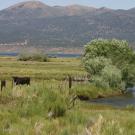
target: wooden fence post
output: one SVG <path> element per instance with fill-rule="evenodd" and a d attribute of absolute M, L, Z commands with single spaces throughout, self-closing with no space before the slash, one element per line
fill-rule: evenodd
<path fill-rule="evenodd" d="M 1 92 L 5 86 L 6 88 L 6 81 L 5 80 L 1 80 Z"/>
<path fill-rule="evenodd" d="M 69 74 L 69 89 L 73 88 L 72 87 L 72 78 Z"/>

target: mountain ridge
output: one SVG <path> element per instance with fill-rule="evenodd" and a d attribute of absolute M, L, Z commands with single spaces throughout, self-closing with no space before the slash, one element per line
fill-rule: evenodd
<path fill-rule="evenodd" d="M 5 9 L 7 10 L 11 10 L 15 8 L 15 9 L 20 8 L 33 8 L 31 9 L 38 8 L 43 8 L 47 6 L 47 7 L 49 6 L 43 3 L 44 2 L 36 1 L 28 1 L 26 2 L 21 2 L 7 8 Z"/>
<path fill-rule="evenodd" d="M 81 47 L 89 41 L 96 38 L 115 38 L 128 40 L 132 45 L 135 41 L 134 36 L 135 38 L 135 8 L 127 10 L 117 10 L 111 9 L 104 7 L 99 8 L 83 6 L 79 5 L 59 6 L 49 6 L 39 1 L 29 1 L 27 2 L 23 2 L 12 6 L 0 11 L 0 42 L 4 43 L 5 42 L 14 42 L 27 40 L 29 41 L 29 45 L 34 46 L 60 47 Z"/>

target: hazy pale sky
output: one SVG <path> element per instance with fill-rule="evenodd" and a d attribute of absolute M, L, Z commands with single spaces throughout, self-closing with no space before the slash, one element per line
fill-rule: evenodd
<path fill-rule="evenodd" d="M 45 4 L 52 5 L 64 5 L 79 4 L 88 6 L 101 7 L 106 7 L 116 9 L 127 9 L 135 7 L 135 0 L 39 0 L 41 1 L 45 3 Z M 0 0 L 0 9 L 3 9 L 17 3 L 24 1 L 29 1 L 27 0 Z"/>

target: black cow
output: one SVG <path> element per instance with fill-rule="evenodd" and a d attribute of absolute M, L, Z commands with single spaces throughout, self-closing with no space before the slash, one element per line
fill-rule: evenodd
<path fill-rule="evenodd" d="M 1 92 L 5 86 L 6 88 L 6 81 L 5 80 L 1 80 Z"/>
<path fill-rule="evenodd" d="M 30 85 L 30 77 L 12 77 L 13 79 L 13 83 L 16 85 L 26 85 L 24 84 Z"/>

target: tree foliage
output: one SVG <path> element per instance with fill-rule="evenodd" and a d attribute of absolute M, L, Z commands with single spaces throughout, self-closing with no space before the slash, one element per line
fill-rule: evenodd
<path fill-rule="evenodd" d="M 94 58 L 90 58 L 86 60 L 85 61 L 85 68 L 89 73 L 93 75 L 100 74 L 101 70 L 106 66 L 112 64 L 111 60 L 104 57 L 96 57 Z"/>
<path fill-rule="evenodd" d="M 114 39 L 110 40 L 101 39 L 97 39 L 90 42 L 85 46 L 85 51 L 83 59 L 84 65 L 86 70 L 91 76 L 93 83 L 97 84 L 96 85 L 108 87 L 117 88 L 123 88 L 123 86 L 129 87 L 128 86 L 129 84 L 133 86 L 135 83 L 135 73 L 134 75 L 135 71 L 133 66 L 135 62 L 134 63 L 135 54 L 133 49 L 129 47 L 128 43 L 126 41 L 122 40 L 118 40 Z M 131 84 L 129 83 L 131 80 Z"/>

